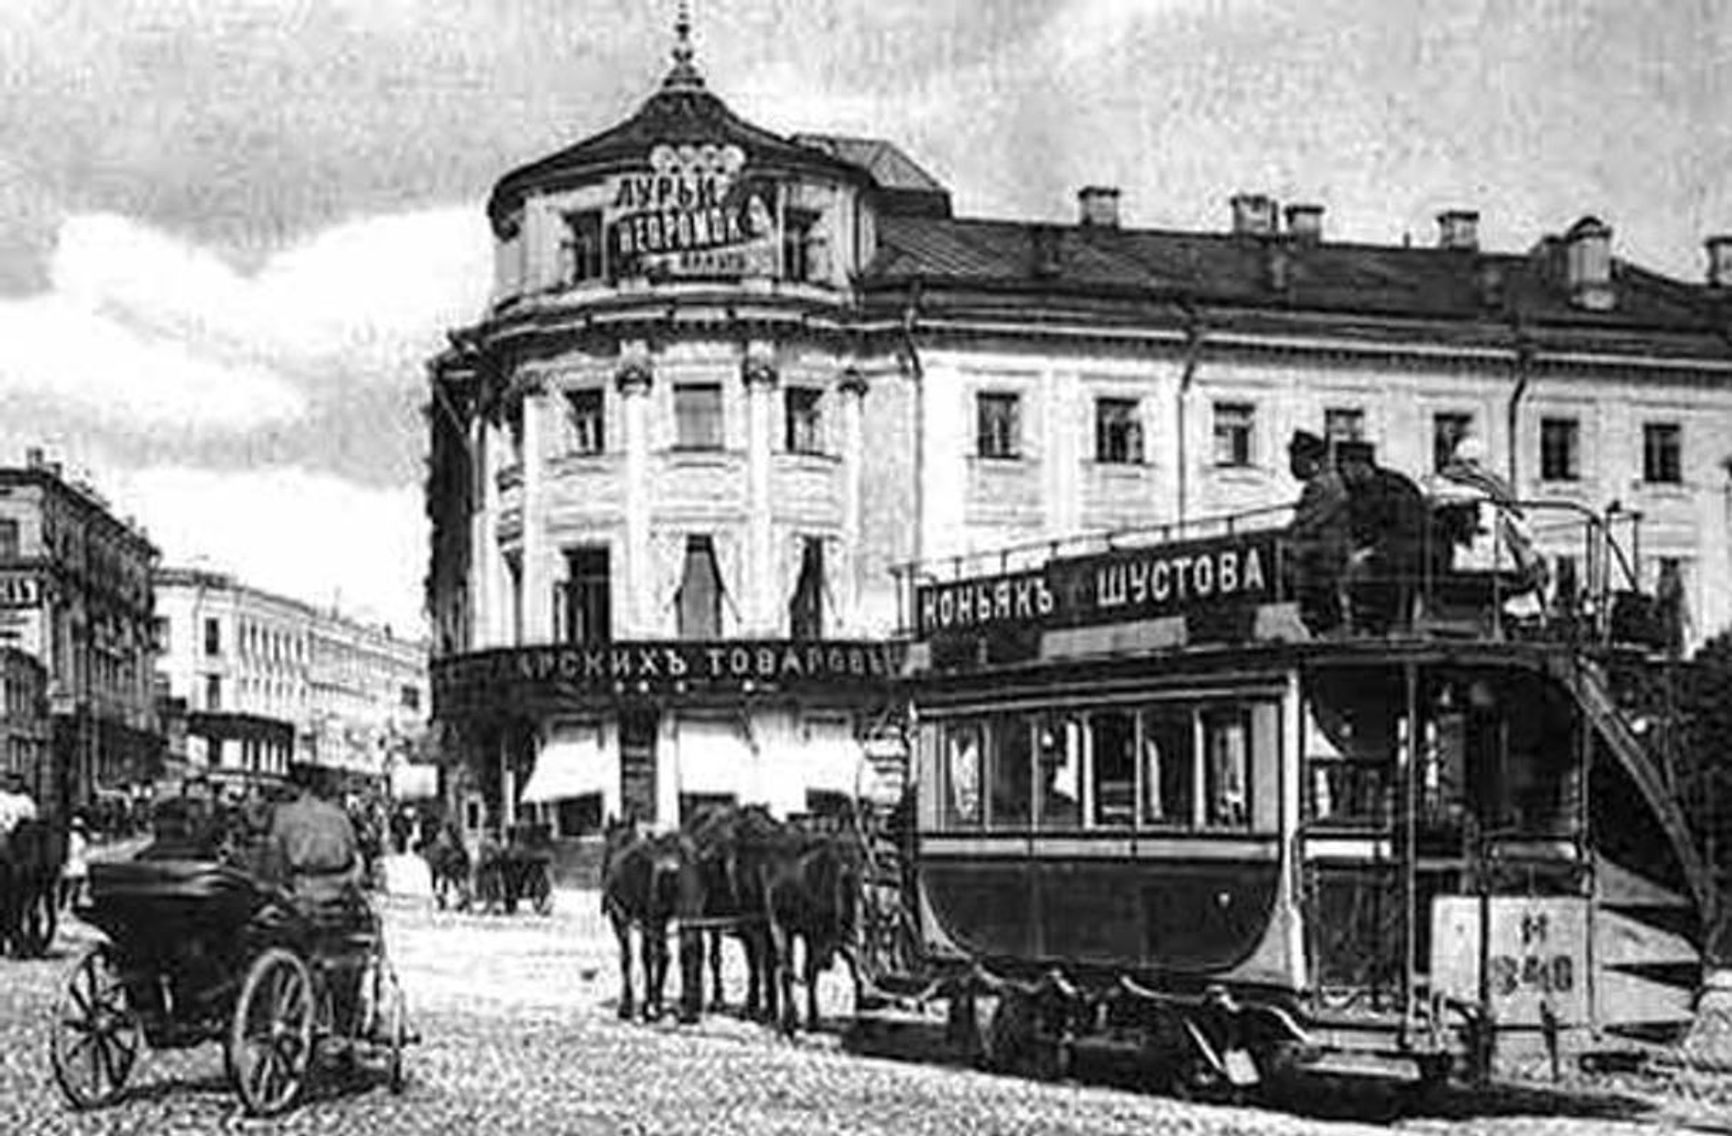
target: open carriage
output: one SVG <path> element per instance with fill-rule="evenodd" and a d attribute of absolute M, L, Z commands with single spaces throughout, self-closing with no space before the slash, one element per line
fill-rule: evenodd
<path fill-rule="evenodd" d="M 378 916 L 364 906 L 312 909 L 240 871 L 211 860 L 139 860 L 91 866 L 91 902 L 79 914 L 108 937 L 78 960 L 56 1008 L 50 1041 L 55 1079 L 71 1105 L 87 1109 L 111 1103 L 123 1093 L 143 1047 L 172 1050 L 217 1041 L 223 1045 L 225 1071 L 249 1114 L 277 1114 L 294 1106 L 318 1059 L 328 1057 L 381 1065 L 393 1092 L 403 1086 L 403 1049 L 408 1034 L 404 996 L 389 962 Z"/>

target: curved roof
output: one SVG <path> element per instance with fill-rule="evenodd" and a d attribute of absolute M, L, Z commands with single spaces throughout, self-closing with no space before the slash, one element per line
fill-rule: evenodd
<path fill-rule="evenodd" d="M 688 57 L 676 56 L 676 62 L 659 89 L 628 119 L 563 150 L 507 173 L 495 186 L 488 203 L 488 216 L 497 233 L 506 217 L 531 190 L 559 187 L 644 165 L 651 147 L 663 143 L 734 143 L 746 151 L 753 163 L 871 183 L 871 175 L 863 168 L 816 147 L 801 144 L 750 123 L 739 117 L 708 89 Z"/>

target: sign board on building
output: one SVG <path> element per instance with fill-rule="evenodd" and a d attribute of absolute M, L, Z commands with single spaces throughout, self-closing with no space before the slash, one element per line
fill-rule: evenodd
<path fill-rule="evenodd" d="M 36 608 L 40 606 L 42 597 L 40 579 L 33 575 L 0 575 L 0 609 Z"/>
<path fill-rule="evenodd" d="M 434 662 L 433 687 L 436 716 L 541 702 L 592 703 L 622 695 L 678 696 L 755 691 L 820 691 L 879 686 L 894 677 L 899 663 L 897 644 L 867 641 L 740 640 L 722 641 L 648 640 L 593 646 L 568 645 L 494 650 Z"/>
<path fill-rule="evenodd" d="M 746 175 L 747 156 L 738 145 L 662 145 L 650 150 L 647 170 L 616 175 L 609 183 L 608 206 L 602 211 L 610 263 L 617 276 L 661 275 L 709 278 L 775 275 L 779 261 L 778 186 L 773 180 Z"/>
<path fill-rule="evenodd" d="M 1264 531 L 1054 559 L 1030 570 L 921 585 L 916 592 L 917 636 L 923 639 L 966 633 L 1074 627 L 1196 614 L 1206 610 L 1274 602 L 1282 598 L 1279 531 Z"/>

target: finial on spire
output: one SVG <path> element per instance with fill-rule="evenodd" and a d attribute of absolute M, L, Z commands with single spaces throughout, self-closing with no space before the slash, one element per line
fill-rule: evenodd
<path fill-rule="evenodd" d="M 672 53 L 674 65 L 663 84 L 668 87 L 688 86 L 702 86 L 703 82 L 693 63 L 694 51 L 691 41 L 692 24 L 690 0 L 679 0 L 674 28 L 676 38 Z"/>

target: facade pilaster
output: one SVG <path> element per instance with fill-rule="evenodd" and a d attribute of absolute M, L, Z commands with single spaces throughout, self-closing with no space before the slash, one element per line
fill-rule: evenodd
<path fill-rule="evenodd" d="M 552 642 L 555 636 L 552 624 L 552 599 L 546 542 L 547 534 L 542 501 L 546 477 L 544 465 L 546 410 L 546 392 L 538 381 L 528 388 L 522 396 L 522 425 L 523 437 L 521 471 L 522 532 L 523 644 Z"/>
<path fill-rule="evenodd" d="M 743 614 L 746 634 L 773 636 L 782 632 L 775 597 L 781 583 L 774 548 L 771 497 L 772 452 L 775 417 L 775 395 L 779 380 L 772 347 L 754 343 L 748 347 L 741 371 L 747 399 L 748 543 L 743 584 L 746 593 Z"/>
<path fill-rule="evenodd" d="M 470 539 L 471 556 L 468 571 L 470 641 L 466 649 L 482 649 L 497 645 L 496 630 L 499 613 L 498 597 L 495 590 L 498 554 L 496 530 L 499 501 L 494 479 L 494 447 L 485 416 L 477 413 L 469 426 L 469 446 L 474 462 L 471 475 L 474 479 Z"/>
<path fill-rule="evenodd" d="M 861 558 L 861 503 L 864 472 L 864 401 L 868 386 L 865 376 L 856 368 L 848 367 L 839 383 L 840 407 L 842 478 L 840 546 L 836 566 L 831 572 L 838 610 L 835 635 L 848 635 L 860 620 L 858 593 Z"/>
<path fill-rule="evenodd" d="M 650 515 L 650 394 L 653 383 L 653 365 L 646 343 L 623 344 L 614 383 L 620 396 L 624 435 L 624 496 L 625 542 L 619 579 L 623 583 L 624 595 L 616 586 L 615 595 L 626 601 L 618 605 L 626 625 L 618 630 L 622 638 L 653 636 L 653 583 L 655 576 L 651 550 Z"/>

